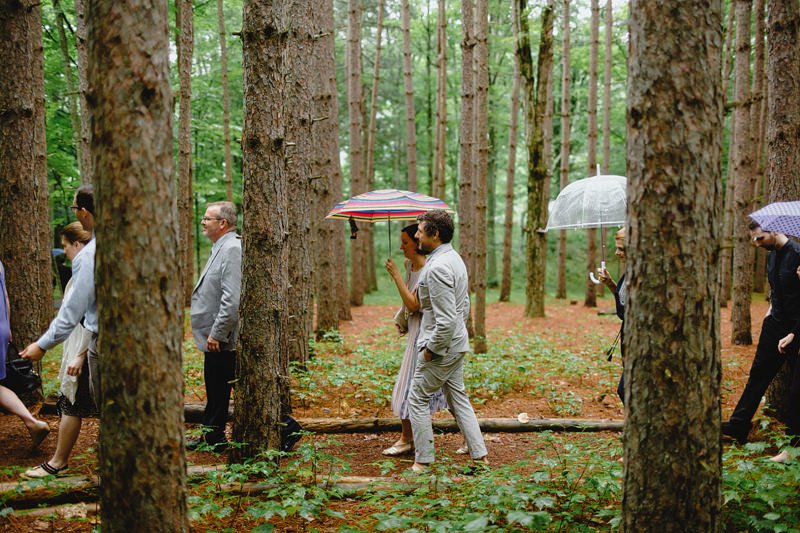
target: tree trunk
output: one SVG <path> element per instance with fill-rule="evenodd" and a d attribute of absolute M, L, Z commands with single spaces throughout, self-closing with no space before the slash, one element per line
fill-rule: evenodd
<path fill-rule="evenodd" d="M 311 171 L 315 211 L 313 222 L 316 227 L 311 236 L 315 237 L 314 272 L 316 279 L 316 330 L 318 339 L 326 331 L 338 329 L 340 316 L 340 304 L 345 305 L 349 313 L 349 300 L 341 297 L 340 277 L 346 278 L 346 271 L 341 267 L 345 258 L 335 252 L 344 250 L 340 220 L 324 220 L 331 207 L 341 200 L 341 193 L 334 195 L 336 182 L 341 187 L 341 172 L 339 159 L 338 120 L 338 103 L 336 87 L 336 70 L 334 40 L 333 0 L 314 0 L 312 7 L 311 34 L 319 36 L 314 42 L 314 50 L 311 55 L 311 71 L 317 73 L 308 80 L 312 85 L 313 97 L 312 140 L 317 149 L 311 163 Z"/>
<path fill-rule="evenodd" d="M 318 75 L 318 71 L 311 71 L 309 61 L 316 49 L 315 41 L 317 34 L 311 31 L 312 17 L 310 4 L 306 3 L 289 4 L 291 13 L 285 20 L 289 38 L 286 50 L 290 57 L 303 59 L 292 61 L 286 73 L 291 83 L 286 85 L 287 104 L 284 128 L 288 159 L 286 163 L 288 191 L 289 264 L 288 313 L 286 325 L 289 360 L 304 363 L 309 359 L 309 341 L 313 325 L 311 233 L 311 220 L 313 200 L 311 188 L 312 162 L 316 157 L 317 146 L 313 141 L 313 85 L 311 79 Z M 288 410 L 288 391 L 283 411 Z"/>
<path fill-rule="evenodd" d="M 81 177 L 81 183 L 85 184 L 92 183 L 94 178 L 93 163 L 91 153 L 91 127 L 87 100 L 88 86 L 88 71 L 87 56 L 86 27 L 83 0 L 75 0 L 76 22 L 76 42 L 80 104 L 80 142 L 81 148 L 79 152 L 81 159 L 80 165 Z"/>
<path fill-rule="evenodd" d="M 752 0 L 736 0 L 736 42 L 734 95 L 736 134 L 732 143 L 735 187 L 733 227 L 734 242 L 733 259 L 733 296 L 731 341 L 735 344 L 744 345 L 752 344 L 750 307 L 751 301 L 754 254 L 748 231 L 749 220 L 748 216 L 752 211 L 753 191 L 752 150 L 749 145 L 750 141 L 750 25 L 752 6 Z"/>
<path fill-rule="evenodd" d="M 416 120 L 412 71 L 410 24 L 410 11 L 409 0 L 401 0 L 402 33 L 403 37 L 403 59 L 406 117 L 406 146 L 408 186 L 408 190 L 417 192 L 417 179 L 416 166 L 417 154 L 415 124 Z"/>
<path fill-rule="evenodd" d="M 53 0 L 53 7 L 56 12 L 56 25 L 58 33 L 60 50 L 64 64 L 64 78 L 65 78 L 69 112 L 73 133 L 73 141 L 78 157 L 79 169 L 82 176 L 84 171 L 81 167 L 84 160 L 82 152 L 83 148 L 80 138 L 80 123 L 78 105 L 78 95 L 75 86 L 72 69 L 72 60 L 70 56 L 65 28 L 64 27 L 67 23 L 61 4 L 61 0 Z"/>
<path fill-rule="evenodd" d="M 612 55 L 613 17 L 612 0 L 606 0 L 605 14 L 604 71 L 603 119 L 603 157 L 602 174 L 609 174 L 610 168 L 610 130 L 611 96 Z"/>
<path fill-rule="evenodd" d="M 514 185 L 516 162 L 516 153 L 519 107 L 520 89 L 520 75 L 518 59 L 515 54 L 514 60 L 514 73 L 511 102 L 508 150 L 508 162 L 506 176 L 506 185 L 502 268 L 502 276 L 499 301 L 504 302 L 510 302 L 511 284 L 511 265 L 513 226 L 513 213 Z M 514 30 L 518 27 L 515 21 Z"/>
<path fill-rule="evenodd" d="M 735 189 L 732 177 L 732 154 L 729 148 L 726 166 L 727 170 L 724 200 L 723 230 L 721 238 L 721 286 L 720 303 L 721 307 L 726 307 L 731 294 L 733 242 L 732 230 L 733 226 L 733 197 Z M 722 58 L 722 94 L 724 113 L 727 114 L 727 98 L 730 76 L 731 50 L 733 41 L 734 29 L 734 19 L 735 8 L 731 3 L 728 10 L 727 23 L 725 30 L 725 41 Z M 735 121 L 732 114 L 730 121 L 729 136 L 729 145 L 735 134 Z"/>
<path fill-rule="evenodd" d="M 597 159 L 596 155 L 597 141 L 597 98 L 598 76 L 599 30 L 599 0 L 591 0 L 591 24 L 589 83 L 587 112 L 588 118 L 587 176 L 597 175 Z M 587 261 L 586 265 L 587 271 L 592 272 L 597 268 L 597 232 L 595 228 L 587 229 Z M 585 294 L 584 305 L 588 307 L 597 307 L 597 287 L 587 276 L 585 280 Z"/>
<path fill-rule="evenodd" d="M 375 56 L 369 111 L 369 124 L 367 136 L 366 163 L 366 168 L 365 175 L 368 182 L 372 183 L 374 179 L 374 156 L 376 129 L 377 107 L 377 100 L 380 77 L 381 45 L 381 39 L 383 26 L 384 8 L 384 0 L 378 0 L 378 8 L 376 33 Z"/>
<path fill-rule="evenodd" d="M 223 134 L 224 150 L 225 172 L 226 196 L 228 201 L 233 202 L 232 173 L 231 139 L 230 130 L 230 99 L 229 92 L 227 50 L 225 23 L 223 4 L 223 0 L 217 0 L 217 10 L 218 28 L 220 47 L 220 63 L 223 104 Z"/>
<path fill-rule="evenodd" d="M 51 244 L 48 211 L 48 192 L 46 168 L 44 77 L 41 10 L 40 3 L 31 1 L 0 2 L 0 58 L 0 137 L 0 214 L 0 258 L 6 271 L 6 285 L 10 302 L 11 329 L 16 346 L 23 347 L 36 340 L 46 328 L 53 315 L 52 296 Z"/>
<path fill-rule="evenodd" d="M 754 9 L 754 48 L 754 58 L 752 90 L 751 125 L 751 135 L 750 144 L 753 150 L 752 158 L 755 188 L 753 198 L 753 210 L 757 209 L 763 205 L 764 197 L 763 198 L 764 172 L 765 168 L 763 153 L 764 152 L 766 101 L 764 94 L 765 90 L 765 53 L 764 38 L 765 14 L 764 9 L 766 0 L 755 0 Z M 764 293 L 766 277 L 766 251 L 762 248 L 755 248 L 755 259 L 754 292 Z"/>
<path fill-rule="evenodd" d="M 771 0 L 768 4 L 767 34 L 768 38 L 767 65 L 767 84 L 768 102 L 766 123 L 768 154 L 767 164 L 768 202 L 794 200 L 800 197 L 800 55 L 797 48 L 800 35 L 800 8 L 796 0 Z M 792 375 L 787 364 L 782 369 L 767 391 L 767 401 L 779 419 L 785 420 L 791 409 L 798 408 L 787 404 Z"/>
<path fill-rule="evenodd" d="M 177 50 L 180 87 L 178 138 L 179 143 L 178 170 L 179 185 L 177 201 L 180 236 L 180 246 L 182 291 L 182 306 L 191 305 L 191 298 L 194 282 L 194 237 L 192 155 L 191 132 L 191 70 L 193 51 L 193 19 L 192 2 L 188 0 L 176 0 L 176 17 L 178 36 Z"/>
<path fill-rule="evenodd" d="M 237 385 L 233 431 L 233 439 L 245 446 L 231 450 L 231 461 L 239 461 L 253 456 L 268 448 L 277 449 L 279 445 L 281 416 L 290 410 L 288 366 L 289 339 L 287 326 L 289 273 L 286 268 L 290 258 L 289 186 L 305 169 L 305 147 L 298 147 L 301 120 L 309 120 L 301 110 L 297 116 L 285 114 L 284 109 L 300 110 L 311 107 L 303 77 L 307 72 L 303 64 L 310 56 L 310 6 L 290 2 L 269 4 L 254 0 L 247 0 L 244 5 L 242 37 L 243 43 L 243 83 L 245 107 L 243 134 L 243 273 L 239 351 L 236 371 Z"/>
<path fill-rule="evenodd" d="M 562 59 L 561 130 L 560 177 L 560 189 L 563 190 L 569 183 L 570 137 L 570 122 L 571 112 L 570 81 L 571 77 L 570 58 L 570 0 L 563 0 Z M 566 277 L 567 241 L 566 230 L 559 230 L 557 247 L 558 251 L 557 281 L 556 298 L 563 299 L 567 298 Z"/>
<path fill-rule="evenodd" d="M 432 73 L 433 63 L 432 59 L 433 53 L 432 45 L 431 0 L 426 0 L 425 22 L 426 46 L 424 57 L 425 61 L 425 103 L 427 147 L 426 159 L 427 167 L 427 187 L 423 190 L 430 196 L 435 196 L 435 187 L 434 168 L 436 137 L 436 127 L 434 115 L 435 114 L 434 91 L 432 80 Z M 420 183 L 418 186 L 421 193 L 423 189 Z M 438 24 L 437 26 L 437 37 L 438 35 Z"/>
<path fill-rule="evenodd" d="M 518 26 L 516 52 L 519 57 L 521 79 L 524 80 L 525 96 L 526 147 L 528 159 L 527 166 L 527 198 L 526 291 L 525 317 L 544 317 L 544 296 L 546 237 L 544 230 L 547 220 L 547 199 L 544 194 L 547 171 L 544 159 L 543 120 L 546 105 L 548 81 L 552 71 L 553 51 L 552 42 L 554 10 L 555 0 L 549 0 L 542 12 L 542 24 L 536 76 L 534 79 L 527 15 L 527 0 L 515 0 L 516 18 Z"/>
<path fill-rule="evenodd" d="M 486 332 L 486 295 L 487 229 L 486 225 L 487 213 L 487 199 L 488 139 L 488 129 L 489 113 L 488 106 L 489 86 L 488 43 L 488 0 L 475 0 L 475 45 L 474 52 L 475 100 L 474 116 L 475 124 L 475 143 L 473 152 L 476 162 L 476 171 L 473 177 L 475 205 L 474 223 L 475 257 L 473 274 L 475 293 L 474 331 L 475 333 L 473 346 L 475 353 L 487 353 Z"/>
<path fill-rule="evenodd" d="M 143 530 L 188 531 L 186 492 L 183 411 L 181 263 L 175 189 L 167 5 L 132 0 L 113 2 L 91 0 L 87 3 L 89 84 L 91 88 L 92 154 L 96 171 L 97 249 L 95 270 L 100 333 L 98 351 L 102 357 L 100 454 L 102 527 L 106 531 Z M 111 57 L 126 58 L 124 62 L 108 61 Z M 148 245 L 143 254 L 143 235 Z"/>
<path fill-rule="evenodd" d="M 438 0 L 437 27 L 437 80 L 436 103 L 436 117 L 434 163 L 432 195 L 437 198 L 444 199 L 446 182 L 447 126 L 447 39 L 447 24 L 445 0 Z"/>
<path fill-rule="evenodd" d="M 625 320 L 625 374 L 624 487 L 621 528 L 625 531 L 719 531 L 722 525 L 721 498 L 720 390 L 721 380 L 718 297 L 719 231 L 721 188 L 720 166 L 722 114 L 720 77 L 708 74 L 720 72 L 721 2 L 717 0 L 667 0 L 660 2 L 635 0 L 630 5 L 630 43 L 627 136 L 627 166 L 629 205 L 627 269 L 628 297 Z M 688 273 L 671 282 L 666 292 L 664 284 L 674 273 Z"/>
<path fill-rule="evenodd" d="M 461 45 L 462 53 L 461 76 L 461 120 L 459 128 L 459 140 L 460 148 L 459 157 L 458 202 L 459 250 L 467 268 L 469 279 L 469 291 L 473 292 L 475 279 L 474 271 L 475 235 L 474 191 L 475 167 L 474 161 L 475 127 L 475 78 L 473 74 L 475 49 L 474 22 L 474 0 L 462 0 L 462 40 Z M 471 314 L 468 320 L 468 328 L 472 336 L 472 319 Z"/>
<path fill-rule="evenodd" d="M 348 96 L 349 134 L 349 149 L 350 191 L 353 196 L 366 192 L 366 184 L 363 174 L 361 130 L 362 126 L 361 45 L 361 11 L 360 0 L 348 0 L 347 86 Z M 355 306 L 363 305 L 363 299 L 367 283 L 367 270 L 366 266 L 368 246 L 364 231 L 360 237 L 351 240 L 351 270 L 350 303 Z"/>

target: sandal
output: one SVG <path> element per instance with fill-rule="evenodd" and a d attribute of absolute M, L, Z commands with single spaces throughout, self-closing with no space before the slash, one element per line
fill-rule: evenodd
<path fill-rule="evenodd" d="M 68 465 L 65 465 L 60 468 L 56 468 L 52 466 L 47 462 L 43 462 L 42 464 L 26 471 L 22 475 L 23 477 L 35 479 L 42 478 L 49 476 L 54 476 L 63 475 L 64 471 L 68 469 Z"/>
<path fill-rule="evenodd" d="M 414 451 L 413 443 L 395 443 L 389 448 L 383 450 L 382 454 L 386 456 L 399 456 L 409 454 Z"/>

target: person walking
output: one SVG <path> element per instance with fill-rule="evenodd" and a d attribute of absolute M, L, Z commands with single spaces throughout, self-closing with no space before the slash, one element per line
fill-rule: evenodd
<path fill-rule="evenodd" d="M 23 473 L 24 478 L 40 478 L 50 475 L 63 474 L 68 467 L 69 458 L 80 433 L 83 418 L 97 416 L 97 409 L 91 394 L 89 383 L 88 349 L 92 334 L 79 323 L 64 343 L 59 377 L 61 381 L 60 393 L 56 406 L 60 418 L 56 450 L 50 459 Z M 78 260 L 78 255 L 82 253 L 92 237 L 78 221 L 65 226 L 61 233 L 61 242 L 67 258 L 72 262 Z M 65 300 L 74 289 L 72 277 L 64 289 Z"/>
<path fill-rule="evenodd" d="M 24 423 L 31 437 L 31 444 L 33 448 L 38 447 L 51 431 L 47 422 L 35 418 L 30 412 L 14 391 L 0 384 L 0 407 L 19 418 Z M 8 348 L 12 339 L 10 324 L 10 302 L 6 288 L 4 264 L 0 261 L 0 380 L 6 379 L 6 361 Z"/>
<path fill-rule="evenodd" d="M 464 386 L 463 375 L 463 362 L 465 354 L 470 351 L 466 322 L 470 309 L 466 265 L 450 243 L 454 232 L 454 223 L 445 210 L 433 210 L 418 216 L 419 226 L 416 235 L 421 250 L 429 254 L 418 283 L 418 297 L 422 313 L 421 327 L 417 342 L 419 357 L 409 397 L 409 411 L 415 448 L 415 462 L 411 468 L 415 472 L 424 471 L 435 459 L 431 416 L 429 406 L 430 398 L 438 389 L 442 389 L 466 443 L 473 460 L 488 464 L 486 446 L 475 414 Z"/>
<path fill-rule="evenodd" d="M 745 388 L 729 420 L 722 424 L 722 434 L 741 443 L 747 442 L 752 425 L 751 421 L 769 385 L 787 360 L 797 360 L 800 340 L 795 338 L 800 322 L 800 280 L 797 274 L 800 263 L 800 244 L 788 238 L 785 234 L 765 231 L 754 221 L 750 226 L 750 232 L 754 246 L 769 250 L 767 261 L 767 275 L 770 286 L 770 306 L 764 319 L 755 355 Z M 800 372 L 795 372 L 788 404 L 791 410 L 787 424 L 787 433 L 794 436 L 794 445 L 800 444 L 800 386 Z M 788 454 L 780 454 L 772 459 L 783 461 L 788 460 Z"/>
<path fill-rule="evenodd" d="M 624 272 L 617 283 L 615 282 L 609 272 L 604 268 L 598 268 L 598 279 L 607 286 L 614 296 L 615 300 L 616 313 L 618 317 L 622 322 L 620 327 L 619 338 L 620 353 L 624 358 L 624 317 L 625 305 L 627 298 L 627 286 Z M 625 229 L 621 228 L 615 235 L 615 254 L 619 259 L 622 264 L 626 260 L 625 248 Z M 624 405 L 624 372 L 620 377 L 618 384 L 617 391 L 619 397 Z M 608 352 L 611 353 L 614 347 Z"/>
<path fill-rule="evenodd" d="M 391 404 L 393 412 L 401 421 L 401 438 L 381 453 L 387 456 L 398 456 L 413 452 L 413 438 L 411 424 L 409 417 L 409 404 L 408 399 L 410 387 L 417 364 L 417 353 L 416 344 L 420 329 L 421 315 L 419 302 L 416 294 L 419 277 L 426 261 L 425 257 L 418 248 L 419 243 L 416 237 L 417 223 L 402 228 L 400 248 L 406 260 L 406 277 L 403 277 L 394 261 L 390 257 L 386 262 L 386 268 L 395 283 L 403 304 L 395 316 L 395 324 L 401 334 L 407 334 L 406 349 L 392 394 Z M 432 395 L 429 406 L 431 414 L 447 407 L 446 399 L 440 389 Z"/>
<path fill-rule="evenodd" d="M 236 345 L 238 336 L 239 306 L 241 291 L 241 269 L 242 257 L 241 240 L 235 232 L 237 221 L 236 208 L 232 202 L 215 202 L 208 205 L 205 214 L 201 220 L 204 235 L 213 243 L 209 258 L 192 292 L 190 313 L 193 335 L 198 349 L 204 352 L 204 376 L 207 398 L 203 421 L 206 431 L 201 437 L 187 440 L 187 448 L 196 449 L 204 445 L 211 446 L 214 451 L 222 451 L 228 446 L 225 432 L 233 379 L 235 375 Z"/>

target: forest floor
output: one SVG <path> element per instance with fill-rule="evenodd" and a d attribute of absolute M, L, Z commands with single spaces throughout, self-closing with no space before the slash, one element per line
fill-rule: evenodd
<path fill-rule="evenodd" d="M 530 418 L 574 418 L 598 420 L 623 420 L 623 407 L 616 394 L 616 384 L 621 369 L 618 351 L 610 364 L 605 361 L 605 347 L 609 347 L 619 329 L 619 322 L 613 312 L 613 300 L 600 299 L 598 308 L 586 308 L 580 303 L 548 299 L 545 318 L 524 319 L 522 304 L 490 303 L 486 314 L 489 345 L 518 336 L 536 336 L 548 345 L 597 361 L 597 370 L 556 376 L 551 373 L 530 376 L 513 390 L 495 394 L 484 388 L 472 397 L 478 418 L 515 418 L 523 412 Z M 326 452 L 340 459 L 349 466 L 348 476 L 393 476 L 399 479 L 413 462 L 413 456 L 404 457 L 388 462 L 381 452 L 397 439 L 398 433 L 355 433 L 349 434 L 305 436 L 301 442 L 325 442 Z M 4 414 L 0 419 L 0 481 L 14 481 L 24 469 L 48 460 L 55 449 L 58 421 L 55 415 L 42 416 L 54 430 L 37 450 L 30 451 L 27 431 L 19 420 Z M 388 402 L 376 403 L 358 393 L 358 383 L 338 391 L 298 400 L 293 407 L 295 418 L 393 418 Z M 488 433 L 484 434 L 492 467 L 512 464 L 530 457 L 534 451 L 556 455 L 571 442 L 592 442 L 593 433 L 566 434 L 557 444 L 540 433 L 525 433 Z M 343 354 L 369 354 L 371 346 L 385 342 L 394 308 L 389 306 L 364 306 L 352 309 L 353 319 L 341 325 Z M 723 420 L 729 415 L 745 383 L 755 346 L 734 346 L 730 342 L 730 309 L 721 309 L 723 377 L 722 396 Z M 98 419 L 87 419 L 70 462 L 71 475 L 94 475 L 97 464 Z M 28 518 L 12 514 L 0 520 L 0 531 L 41 530 L 90 531 L 93 519 L 86 522 Z M 462 442 L 459 434 L 443 434 L 436 437 L 437 460 L 457 465 L 469 463 L 468 456 L 454 454 Z M 335 529 L 346 521 L 335 517 L 322 517 L 308 527 L 300 518 L 276 523 L 278 530 L 286 531 Z M 192 526 L 196 530 L 249 530 L 253 523 L 244 518 L 242 524 L 233 516 L 212 519 L 207 516 Z M 755 295 L 751 310 L 754 341 L 758 338 L 761 321 L 768 307 L 761 296 Z M 223 464 L 225 455 L 188 451 L 187 462 L 194 465 Z M 330 505 L 337 512 L 363 514 L 367 511 L 348 498 Z M 196 376 L 194 380 L 187 379 L 187 402 L 202 400 L 203 391 Z M 617 444 L 607 453 L 622 454 L 619 432 L 603 432 L 603 438 Z M 544 388 L 538 384 L 541 379 L 554 381 L 551 388 Z M 449 412 L 439 412 L 434 419 L 450 418 Z"/>

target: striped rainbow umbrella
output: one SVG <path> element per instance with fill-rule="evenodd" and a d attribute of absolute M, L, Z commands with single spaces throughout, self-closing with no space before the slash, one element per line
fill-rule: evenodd
<path fill-rule="evenodd" d="M 350 220 L 351 226 L 351 239 L 355 238 L 356 227 L 354 221 L 365 221 L 370 223 L 380 220 L 416 220 L 417 216 L 431 210 L 443 210 L 453 213 L 452 209 L 444 202 L 436 198 L 415 192 L 393 189 L 381 189 L 360 194 L 335 205 L 325 218 L 332 219 L 338 218 Z M 391 254 L 391 230 L 389 226 L 389 249 Z"/>

